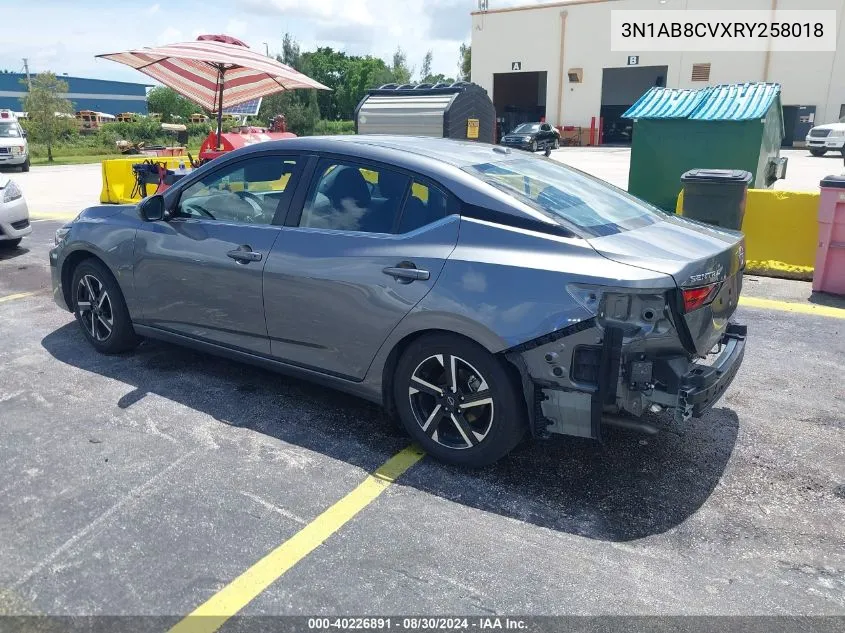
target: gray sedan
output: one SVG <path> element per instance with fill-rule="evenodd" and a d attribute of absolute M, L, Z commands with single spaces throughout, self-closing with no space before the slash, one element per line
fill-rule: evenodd
<path fill-rule="evenodd" d="M 545 437 L 553 433 L 600 438 L 603 424 L 643 425 L 641 415 L 663 411 L 677 422 L 703 414 L 725 391 L 742 362 L 746 329 L 729 321 L 736 307 L 745 263 L 743 235 L 670 216 L 603 182 L 548 159 L 489 145 L 428 138 L 354 136 L 327 138 L 302 138 L 257 144 L 207 163 L 163 194 L 133 205 L 91 207 L 59 231 L 50 258 L 56 303 L 72 311 L 90 344 L 104 354 L 131 351 L 143 336 L 160 339 L 310 379 L 384 405 L 429 453 L 447 462 L 479 467 L 505 456 L 524 436 Z"/>

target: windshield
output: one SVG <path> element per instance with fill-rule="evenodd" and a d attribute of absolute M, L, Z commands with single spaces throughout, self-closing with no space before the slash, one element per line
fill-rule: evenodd
<path fill-rule="evenodd" d="M 19 131 L 18 124 L 14 122 L 0 122 L 0 137 L 7 138 L 17 138 L 21 136 Z"/>
<path fill-rule="evenodd" d="M 540 127 L 540 123 L 525 123 L 516 127 L 513 131 L 515 133 L 531 133 L 539 131 Z"/>
<path fill-rule="evenodd" d="M 477 164 L 463 169 L 467 172 L 505 192 L 587 237 L 599 237 L 637 228 L 652 224 L 662 219 L 662 211 L 601 180 L 548 160 L 532 158 L 526 158 L 506 162 Z"/>

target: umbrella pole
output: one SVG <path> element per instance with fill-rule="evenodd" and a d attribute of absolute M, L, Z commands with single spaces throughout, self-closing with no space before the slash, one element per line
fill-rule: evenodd
<path fill-rule="evenodd" d="M 223 150 L 222 139 L 222 119 L 224 83 L 224 70 L 221 66 L 219 70 L 218 80 L 219 90 L 217 120 L 217 150 Z"/>

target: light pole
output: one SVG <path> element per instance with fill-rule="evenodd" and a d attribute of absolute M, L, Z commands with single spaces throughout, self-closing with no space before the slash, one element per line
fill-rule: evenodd
<path fill-rule="evenodd" d="M 263 42 L 263 43 L 265 46 L 265 53 L 268 58 L 269 56 L 269 47 L 267 42 Z"/>

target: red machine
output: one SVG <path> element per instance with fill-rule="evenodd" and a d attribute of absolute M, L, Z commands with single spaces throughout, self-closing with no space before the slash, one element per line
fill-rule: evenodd
<path fill-rule="evenodd" d="M 286 131 L 286 120 L 282 114 L 274 118 L 270 129 L 253 126 L 242 126 L 234 129 L 230 132 L 224 132 L 221 136 L 222 144 L 218 146 L 216 132 L 212 131 L 202 144 L 200 148 L 199 156 L 201 163 L 211 160 L 236 149 L 265 141 L 295 138 L 295 134 Z"/>

